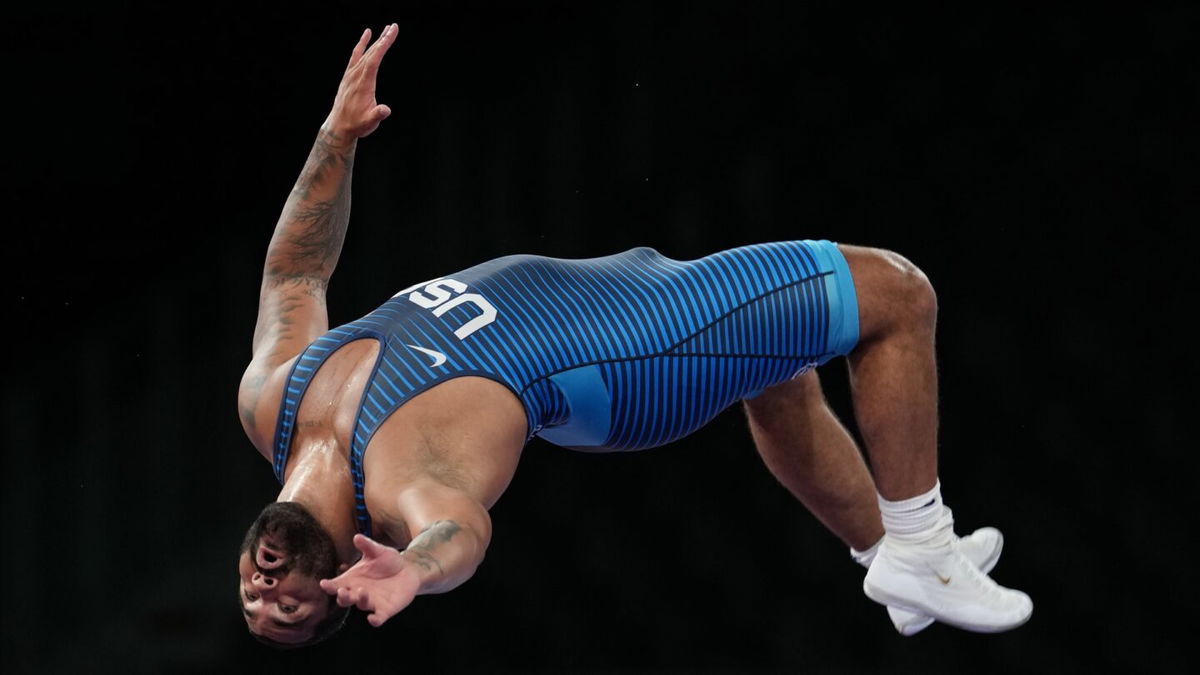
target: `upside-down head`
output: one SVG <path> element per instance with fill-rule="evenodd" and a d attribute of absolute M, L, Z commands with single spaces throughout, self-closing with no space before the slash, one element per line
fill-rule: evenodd
<path fill-rule="evenodd" d="M 330 534 L 308 510 L 296 502 L 274 502 L 265 507 L 246 533 L 239 552 L 238 569 L 239 577 L 238 598 L 250 632 L 261 642 L 279 648 L 292 648 L 310 645 L 324 640 L 343 626 L 350 609 L 337 607 L 335 598 L 325 593 L 319 586 L 319 580 L 333 577 L 340 572 L 336 548 Z"/>

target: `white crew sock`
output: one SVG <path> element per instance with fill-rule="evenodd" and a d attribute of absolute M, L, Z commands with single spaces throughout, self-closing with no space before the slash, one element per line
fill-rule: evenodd
<path fill-rule="evenodd" d="M 931 490 L 923 494 L 897 501 L 891 501 L 879 496 L 878 502 L 887 539 L 891 542 L 899 545 L 926 548 L 939 548 L 950 545 L 953 537 L 952 517 L 949 510 L 943 506 L 939 479 Z"/>
<path fill-rule="evenodd" d="M 862 551 L 858 551 L 851 546 L 850 553 L 853 560 L 865 568 L 869 568 L 877 553 L 883 541 L 882 537 L 868 548 Z"/>

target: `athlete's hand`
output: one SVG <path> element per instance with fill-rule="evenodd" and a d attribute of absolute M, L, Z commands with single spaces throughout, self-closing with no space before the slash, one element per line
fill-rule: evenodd
<path fill-rule="evenodd" d="M 337 604 L 342 607 L 354 606 L 369 613 L 368 621 L 373 627 L 378 627 L 410 604 L 419 590 L 420 582 L 416 570 L 408 564 L 396 549 L 382 545 L 363 535 L 355 534 L 353 541 L 355 546 L 362 554 L 362 558 L 349 569 L 337 577 L 319 581 L 320 586 L 326 593 L 337 596 Z"/>
<path fill-rule="evenodd" d="M 352 52 L 350 60 L 338 89 L 333 107 L 325 123 L 333 132 L 359 138 L 369 136 L 391 112 L 387 105 L 378 104 L 375 98 L 376 78 L 381 60 L 395 40 L 399 28 L 394 23 L 386 27 L 378 40 L 368 48 L 371 35 L 370 29 L 365 30 Z"/>

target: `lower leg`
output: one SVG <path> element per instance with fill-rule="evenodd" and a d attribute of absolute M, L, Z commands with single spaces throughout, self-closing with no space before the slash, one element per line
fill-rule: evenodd
<path fill-rule="evenodd" d="M 955 542 L 951 513 L 941 503 L 937 472 L 937 389 L 934 340 L 937 306 L 932 288 L 922 272 L 899 256 L 883 251 L 841 246 L 853 278 L 859 307 L 860 341 L 849 357 L 853 398 L 857 420 L 869 452 L 880 497 L 881 518 L 887 534 L 864 580 L 864 592 L 876 601 L 917 614 L 927 614 L 945 622 L 973 631 L 993 632 L 1017 627 L 1029 618 L 1033 604 L 1026 594 L 996 585 Z"/>
<path fill-rule="evenodd" d="M 849 546 L 860 551 L 871 548 L 883 535 L 874 484 L 855 442 L 826 404 L 815 371 L 773 387 L 745 403 L 750 429 L 759 452 L 771 473 L 830 530 Z"/>
<path fill-rule="evenodd" d="M 840 247 L 849 265 L 857 293 L 861 326 L 859 344 L 848 357 L 855 416 L 870 456 L 878 492 L 885 500 L 900 500 L 929 492 L 937 483 L 937 381 L 934 348 L 934 334 L 937 310 L 935 293 L 924 274 L 901 257 L 881 251 L 845 246 Z"/>

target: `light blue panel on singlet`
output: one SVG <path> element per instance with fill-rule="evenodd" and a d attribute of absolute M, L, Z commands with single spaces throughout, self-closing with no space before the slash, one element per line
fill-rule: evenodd
<path fill-rule="evenodd" d="M 608 437 L 611 420 L 611 397 L 598 365 L 589 365 L 560 372 L 550 376 L 550 380 L 563 394 L 567 401 L 568 411 L 566 421 L 556 426 L 543 428 L 537 435 L 541 438 L 562 447 L 585 450 L 594 450 L 603 444 Z"/>
<path fill-rule="evenodd" d="M 831 318 L 828 337 L 829 355 L 817 365 L 821 365 L 831 357 L 849 354 L 856 345 L 860 335 L 858 307 L 856 291 L 848 263 L 835 244 L 827 241 L 812 242 L 813 250 L 818 259 L 818 264 L 823 273 L 831 273 L 833 282 L 827 286 L 827 302 L 830 308 Z"/>
<path fill-rule="evenodd" d="M 794 241 L 746 246 L 691 261 L 672 260 L 647 247 L 581 261 L 522 255 L 503 257 L 411 288 L 396 295 L 366 317 L 334 329 L 312 343 L 295 361 L 282 402 L 275 437 L 274 469 L 281 481 L 298 409 L 309 382 L 331 352 L 353 340 L 371 338 L 380 341 L 380 351 L 362 397 L 351 440 L 350 460 L 357 502 L 355 514 L 360 531 L 371 531 L 363 495 L 362 459 L 371 438 L 392 412 L 429 387 L 459 376 L 483 376 L 505 385 L 522 401 L 527 417 L 528 433 L 567 447 L 592 451 L 634 450 L 661 445 L 693 432 L 733 402 L 795 376 L 853 348 L 858 336 L 857 305 L 848 267 L 836 246 L 828 242 Z"/>

